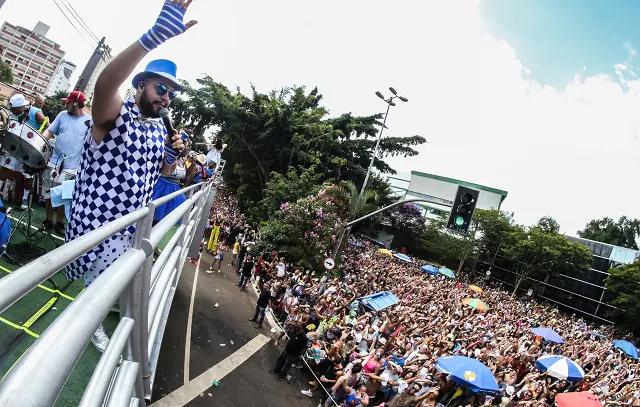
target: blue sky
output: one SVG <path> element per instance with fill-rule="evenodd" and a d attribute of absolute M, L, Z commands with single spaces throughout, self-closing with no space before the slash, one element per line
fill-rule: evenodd
<path fill-rule="evenodd" d="M 629 56 L 625 42 L 640 48 L 640 30 L 637 25 L 640 20 L 640 1 L 630 0 L 619 0 L 613 1 L 593 0 L 484 0 L 480 4 L 480 9 L 488 31 L 497 38 L 506 40 L 516 51 L 524 66 L 530 70 L 530 78 L 545 85 L 561 87 L 573 78 L 576 73 L 582 73 L 585 67 L 587 76 L 602 73 L 614 75 L 613 65 L 626 60 Z"/>

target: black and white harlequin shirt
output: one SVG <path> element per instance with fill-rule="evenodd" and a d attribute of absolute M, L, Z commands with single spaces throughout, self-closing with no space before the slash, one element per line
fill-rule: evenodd
<path fill-rule="evenodd" d="M 164 145 L 167 131 L 161 120 L 143 118 L 132 97 L 124 102 L 114 128 L 108 133 L 100 144 L 96 144 L 92 135 L 93 123 L 88 130 L 74 191 L 70 217 L 65 237 L 67 242 L 88 233 L 107 223 L 144 207 L 150 202 L 155 184 L 159 177 L 163 161 Z M 107 246 L 109 239 L 74 261 L 67 268 L 67 279 L 76 279 L 88 271 Z M 129 236 L 135 234 L 135 224 L 117 233 L 111 240 L 124 236 Z"/>

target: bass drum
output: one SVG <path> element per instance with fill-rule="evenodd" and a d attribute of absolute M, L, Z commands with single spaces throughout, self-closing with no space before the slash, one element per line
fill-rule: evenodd
<path fill-rule="evenodd" d="M 20 123 L 15 120 L 10 120 L 2 145 L 2 149 L 28 167 L 39 170 L 46 167 L 52 154 L 52 149 L 50 144 L 41 133 L 25 123 Z"/>

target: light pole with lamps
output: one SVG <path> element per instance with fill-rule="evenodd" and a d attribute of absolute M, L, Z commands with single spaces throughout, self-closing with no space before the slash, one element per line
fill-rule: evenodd
<path fill-rule="evenodd" d="M 396 104 L 392 101 L 397 98 L 403 102 L 408 102 L 407 98 L 399 95 L 393 87 L 389 87 L 390 92 L 394 95 L 386 99 L 381 92 L 378 91 L 374 94 L 377 96 L 388 104 L 384 119 L 381 128 L 367 172 L 365 178 L 362 188 L 360 192 L 360 198 L 362 197 L 366 188 L 375 159 L 378 153 L 378 149 L 389 112 L 391 106 L 396 106 Z"/>
<path fill-rule="evenodd" d="M 379 146 L 388 115 L 391 106 L 396 106 L 393 99 L 398 99 L 404 102 L 408 102 L 407 98 L 399 95 L 393 87 L 388 88 L 393 95 L 386 99 L 380 91 L 376 91 L 376 96 L 385 101 L 388 105 L 375 147 L 372 156 L 358 199 L 362 199 L 362 197 L 366 188 L 375 159 L 378 153 Z M 348 228 L 342 228 L 335 247 L 333 255 L 334 260 L 337 262 L 340 248 L 346 232 Z"/>

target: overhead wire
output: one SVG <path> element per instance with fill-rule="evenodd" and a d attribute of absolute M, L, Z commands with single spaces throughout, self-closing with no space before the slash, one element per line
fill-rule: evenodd
<path fill-rule="evenodd" d="M 84 29 L 95 41 L 99 42 L 99 38 L 98 37 L 89 27 L 84 21 L 73 7 L 68 0 L 60 0 L 67 10 L 69 10 L 72 15 L 76 21 L 78 21 Z"/>
<path fill-rule="evenodd" d="M 88 40 L 82 33 L 75 24 L 71 21 L 67 15 L 62 9 L 56 0 L 52 0 L 56 6 L 67 20 L 69 23 L 83 39 Z M 95 49 L 95 46 L 93 46 L 90 41 L 88 44 L 92 47 L 91 48 Z"/>

